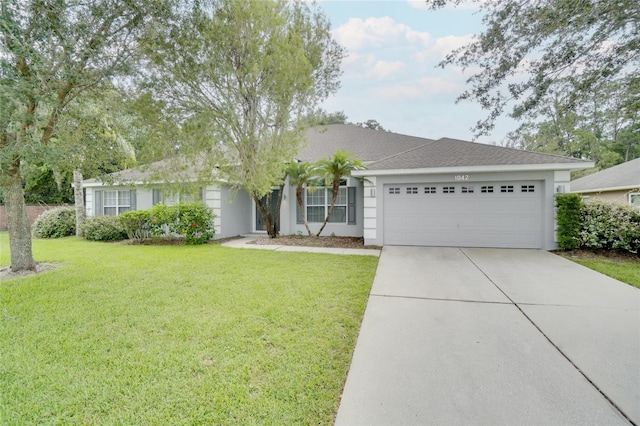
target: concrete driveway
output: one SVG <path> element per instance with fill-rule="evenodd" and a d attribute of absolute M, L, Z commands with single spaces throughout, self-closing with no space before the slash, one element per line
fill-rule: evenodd
<path fill-rule="evenodd" d="M 388 246 L 383 249 L 336 420 L 336 425 L 449 425 L 478 424 L 495 425 L 640 424 L 640 290 L 543 251 L 529 250 L 438 248 Z"/>

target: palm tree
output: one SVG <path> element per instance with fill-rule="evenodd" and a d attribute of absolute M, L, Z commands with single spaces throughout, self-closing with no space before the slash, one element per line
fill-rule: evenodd
<path fill-rule="evenodd" d="M 308 162 L 301 162 L 299 163 L 294 161 L 289 163 L 287 166 L 286 172 L 289 177 L 289 181 L 291 185 L 296 187 L 296 197 L 304 224 L 310 237 L 312 234 L 308 225 L 303 199 L 303 189 L 312 179 L 314 172 L 314 167 Z"/>
<path fill-rule="evenodd" d="M 361 161 L 352 157 L 348 152 L 338 149 L 331 158 L 319 160 L 316 164 L 316 169 L 318 174 L 323 177 L 327 186 L 331 186 L 332 194 L 332 200 L 323 224 L 316 236 L 320 236 L 326 225 L 333 211 L 338 195 L 341 180 L 346 177 L 350 176 L 352 171 L 361 170 L 365 168 Z"/>

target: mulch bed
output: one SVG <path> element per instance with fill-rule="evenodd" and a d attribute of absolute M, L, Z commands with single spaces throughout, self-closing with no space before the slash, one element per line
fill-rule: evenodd
<path fill-rule="evenodd" d="M 380 249 L 376 246 L 365 246 L 363 237 L 351 237 L 323 236 L 319 237 L 315 236 L 293 235 L 283 235 L 276 238 L 261 237 L 250 243 L 251 244 L 264 245 L 282 245 L 293 246 L 316 247 L 350 248 L 363 249 Z"/>

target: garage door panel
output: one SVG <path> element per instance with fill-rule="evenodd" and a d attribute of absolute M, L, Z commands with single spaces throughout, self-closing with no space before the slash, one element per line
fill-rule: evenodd
<path fill-rule="evenodd" d="M 446 246 L 539 248 L 541 244 L 541 226 L 542 198 L 540 182 L 478 183 L 471 186 L 450 183 L 442 184 L 433 184 L 387 185 L 384 189 L 384 244 Z M 435 188 L 436 193 L 425 193 L 424 187 Z M 493 193 L 481 192 L 482 187 L 486 189 L 493 187 Z M 462 192 L 462 186 L 466 186 L 466 193 Z M 500 192 L 503 186 L 506 192 Z"/>

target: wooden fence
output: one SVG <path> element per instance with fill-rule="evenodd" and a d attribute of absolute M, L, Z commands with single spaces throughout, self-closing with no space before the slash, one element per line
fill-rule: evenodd
<path fill-rule="evenodd" d="M 37 217 L 45 211 L 49 210 L 53 208 L 58 207 L 58 205 L 26 205 L 27 213 L 32 226 Z M 0 231 L 5 231 L 9 228 L 7 227 L 8 221 L 5 205 L 0 205 Z"/>

